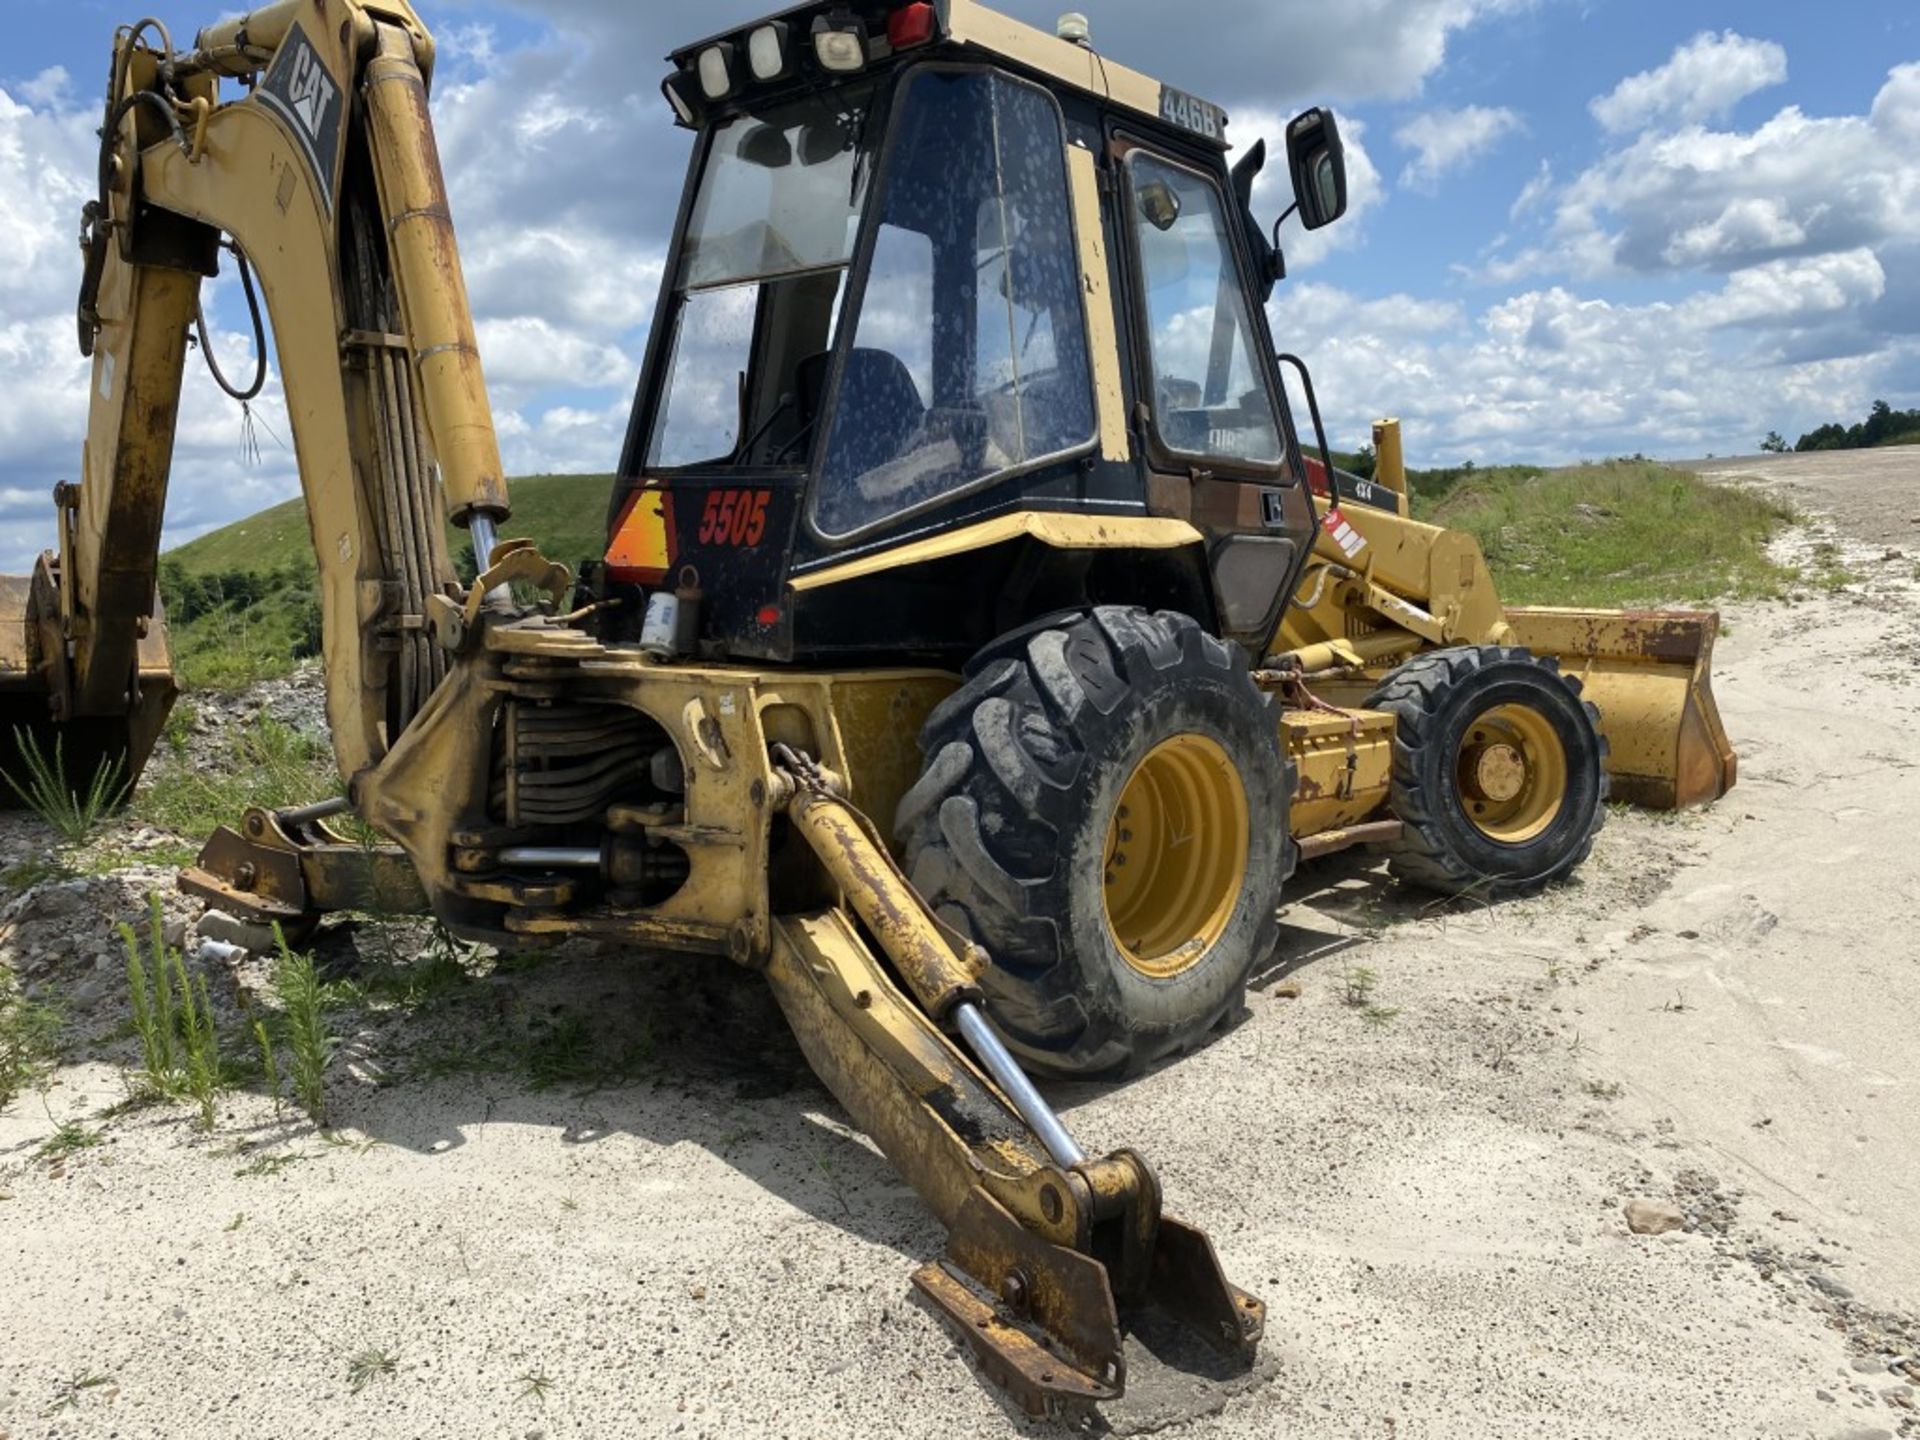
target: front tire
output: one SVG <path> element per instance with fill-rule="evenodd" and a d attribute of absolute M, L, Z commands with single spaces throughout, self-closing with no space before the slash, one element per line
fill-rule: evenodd
<path fill-rule="evenodd" d="M 1405 827 L 1400 839 L 1385 846 L 1391 870 L 1400 878 L 1440 892 L 1504 898 L 1533 893 L 1571 874 L 1588 856 L 1604 820 L 1609 781 L 1597 707 L 1581 698 L 1581 682 L 1560 672 L 1557 661 L 1514 646 L 1446 649 L 1415 657 L 1390 673 L 1365 706 L 1395 715 L 1390 807 Z"/>
<path fill-rule="evenodd" d="M 1286 828 L 1291 786 L 1272 712 L 1234 651 L 1182 614 L 1103 606 L 1087 614 L 1058 617 L 997 641 L 969 665 L 963 687 L 933 712 L 922 733 L 923 775 L 898 808 L 895 830 L 907 875 L 943 921 L 985 948 L 993 963 L 982 981 L 994 1025 L 1031 1070 L 1062 1077 L 1132 1073 L 1168 1053 L 1191 1048 L 1241 1005 L 1249 969 L 1276 944 L 1278 897 L 1292 849 Z"/>

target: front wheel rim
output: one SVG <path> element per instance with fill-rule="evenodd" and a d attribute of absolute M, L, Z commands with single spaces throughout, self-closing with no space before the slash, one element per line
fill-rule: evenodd
<path fill-rule="evenodd" d="M 1456 778 L 1460 799 L 1468 821 L 1488 839 L 1504 845 L 1525 845 L 1546 832 L 1565 807 L 1570 769 L 1565 745 L 1548 717 L 1528 705 L 1509 704 L 1493 707 L 1476 717 L 1460 741 L 1456 757 Z"/>
<path fill-rule="evenodd" d="M 1130 968 L 1150 979 L 1169 979 L 1193 969 L 1227 931 L 1244 887 L 1250 851 L 1250 808 L 1244 781 L 1225 748 L 1210 737 L 1188 733 L 1163 740 L 1143 757 L 1126 783 L 1108 829 L 1103 876 L 1106 916 L 1111 939 Z"/>

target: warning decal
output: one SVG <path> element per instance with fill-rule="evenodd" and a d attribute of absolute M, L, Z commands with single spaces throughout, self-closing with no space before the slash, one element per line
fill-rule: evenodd
<path fill-rule="evenodd" d="M 1349 559 L 1355 559 L 1366 547 L 1367 543 L 1364 537 L 1350 525 L 1338 507 L 1330 508 L 1323 523 L 1324 530 Z"/>

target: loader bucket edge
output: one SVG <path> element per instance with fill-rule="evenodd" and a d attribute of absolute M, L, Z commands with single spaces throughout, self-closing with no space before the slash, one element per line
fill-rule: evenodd
<path fill-rule="evenodd" d="M 1565 673 L 1582 680 L 1584 696 L 1598 707 L 1610 752 L 1608 763 L 1614 797 L 1645 808 L 1671 810 L 1710 803 L 1726 793 L 1737 781 L 1737 758 L 1721 719 L 1711 686 L 1711 657 L 1719 629 L 1719 614 L 1711 611 L 1632 611 L 1518 607 L 1505 611 L 1516 644 L 1557 659 Z"/>

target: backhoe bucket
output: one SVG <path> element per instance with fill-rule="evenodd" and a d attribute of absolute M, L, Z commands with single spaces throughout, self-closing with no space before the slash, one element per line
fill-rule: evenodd
<path fill-rule="evenodd" d="M 1716 613 L 1701 611 L 1605 611 L 1519 607 L 1505 611 L 1518 645 L 1557 658 L 1565 672 L 1582 680 L 1585 698 L 1597 705 L 1608 744 L 1613 797 L 1651 809 L 1673 810 L 1712 802 L 1735 784 L 1738 763 L 1713 698 L 1710 661 L 1720 622 Z"/>
<path fill-rule="evenodd" d="M 149 758 L 177 694 L 163 616 L 157 611 L 138 647 L 138 675 L 130 677 L 124 708 L 112 715 L 64 715 L 69 693 L 55 566 L 51 556 L 43 557 L 33 576 L 0 576 L 0 778 L 0 809 L 20 808 L 25 802 L 19 790 L 32 788 L 31 762 L 20 744 L 24 739 L 49 767 L 56 767 L 65 788 L 84 797 L 103 768 L 112 769 L 111 789 L 120 793 L 130 789 Z"/>

